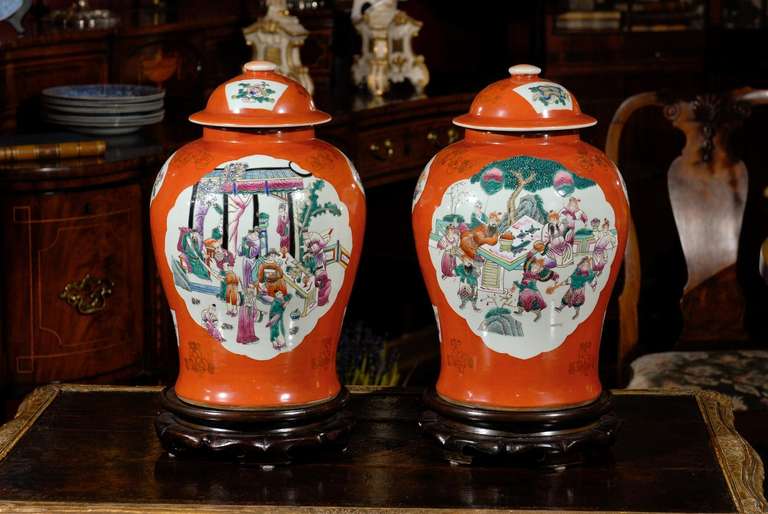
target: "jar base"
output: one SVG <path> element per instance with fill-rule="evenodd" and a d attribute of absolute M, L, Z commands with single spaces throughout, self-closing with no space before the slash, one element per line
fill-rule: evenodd
<path fill-rule="evenodd" d="M 199 456 L 260 463 L 266 465 L 282 465 L 322 454 L 343 451 L 346 447 L 353 422 L 352 417 L 344 408 L 349 399 L 349 392 L 343 387 L 337 396 L 326 402 L 306 406 L 254 411 L 236 411 L 197 406 L 181 401 L 172 387 L 163 390 L 160 395 L 161 411 L 155 420 L 155 429 L 163 447 L 170 455 L 178 457 Z"/>
<path fill-rule="evenodd" d="M 583 463 L 587 461 L 611 459 L 607 450 L 613 442 L 620 423 L 613 410 L 611 393 L 604 391 L 596 401 L 582 406 L 559 409 L 515 411 L 486 409 L 461 405 L 444 400 L 431 388 L 425 392 L 423 400 L 427 408 L 419 417 L 419 424 L 423 431 L 437 440 L 441 447 L 444 458 L 454 464 L 516 463 L 552 468 L 562 468 Z"/>

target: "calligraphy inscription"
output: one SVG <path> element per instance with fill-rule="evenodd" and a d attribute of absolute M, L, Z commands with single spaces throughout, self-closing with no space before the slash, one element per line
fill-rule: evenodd
<path fill-rule="evenodd" d="M 467 369 L 475 369 L 475 362 L 473 357 L 462 349 L 463 344 L 461 340 L 456 338 L 451 338 L 448 342 L 448 351 L 446 354 L 446 362 L 448 366 L 457 369 L 461 374 Z"/>
<path fill-rule="evenodd" d="M 205 353 L 209 355 L 204 355 L 199 343 L 194 341 L 189 341 L 189 356 L 184 358 L 184 365 L 187 370 L 199 373 L 206 373 L 213 374 L 215 371 L 214 365 L 211 361 L 210 351 Z"/>
<path fill-rule="evenodd" d="M 579 350 L 577 359 L 569 364 L 569 369 L 568 371 L 569 375 L 575 375 L 579 374 L 584 376 L 588 376 L 595 370 L 596 360 L 591 357 L 591 353 L 592 343 L 589 341 L 583 341 L 579 343 Z"/>

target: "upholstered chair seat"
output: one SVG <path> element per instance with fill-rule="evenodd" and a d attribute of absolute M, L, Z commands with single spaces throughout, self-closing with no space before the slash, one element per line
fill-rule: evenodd
<path fill-rule="evenodd" d="M 768 410 L 768 351 L 760 350 L 733 350 L 729 351 L 673 351 L 648 354 L 638 358 L 631 363 L 632 378 L 627 388 L 702 389 L 713 390 L 729 396 L 733 402 L 734 410 L 740 411 L 751 410 Z"/>

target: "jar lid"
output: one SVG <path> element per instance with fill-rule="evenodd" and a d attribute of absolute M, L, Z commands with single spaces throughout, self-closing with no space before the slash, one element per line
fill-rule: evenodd
<path fill-rule="evenodd" d="M 311 96 L 307 90 L 297 82 L 275 71 L 276 64 L 266 61 L 251 61 L 244 65 L 242 74 L 218 86 L 210 96 L 205 109 L 190 116 L 189 120 L 195 123 L 209 126 L 251 128 L 290 127 L 310 126 L 329 122 L 332 116 L 316 109 Z"/>
<path fill-rule="evenodd" d="M 509 68 L 510 77 L 489 85 L 478 94 L 473 101 L 469 113 L 459 116 L 453 120 L 456 125 L 470 129 L 500 131 L 516 131 L 568 130 L 588 127 L 597 123 L 595 119 L 582 113 L 577 101 L 563 86 L 539 77 L 540 68 L 531 65 L 521 64 Z"/>

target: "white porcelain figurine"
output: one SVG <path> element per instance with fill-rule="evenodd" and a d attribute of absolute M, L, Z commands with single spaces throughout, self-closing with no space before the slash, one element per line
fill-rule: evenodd
<path fill-rule="evenodd" d="M 352 22 L 362 38 L 362 54 L 356 56 L 352 69 L 353 79 L 357 85 L 366 85 L 373 96 L 382 96 L 389 88 L 390 82 L 399 83 L 409 79 L 418 94 L 422 93 L 429 81 L 429 73 L 422 55 L 414 55 L 411 43 L 423 24 L 397 8 L 397 0 L 355 0 L 352 9 Z"/>
<path fill-rule="evenodd" d="M 296 80 L 312 95 L 314 89 L 314 85 L 308 71 L 307 67 L 303 66 L 300 57 L 300 49 L 309 33 L 301 24 L 297 17 L 290 14 L 287 8 L 287 0 L 267 0 L 267 14 L 243 30 L 247 44 L 253 47 L 252 57 L 254 60 L 274 62 L 278 67 L 279 72 Z"/>

